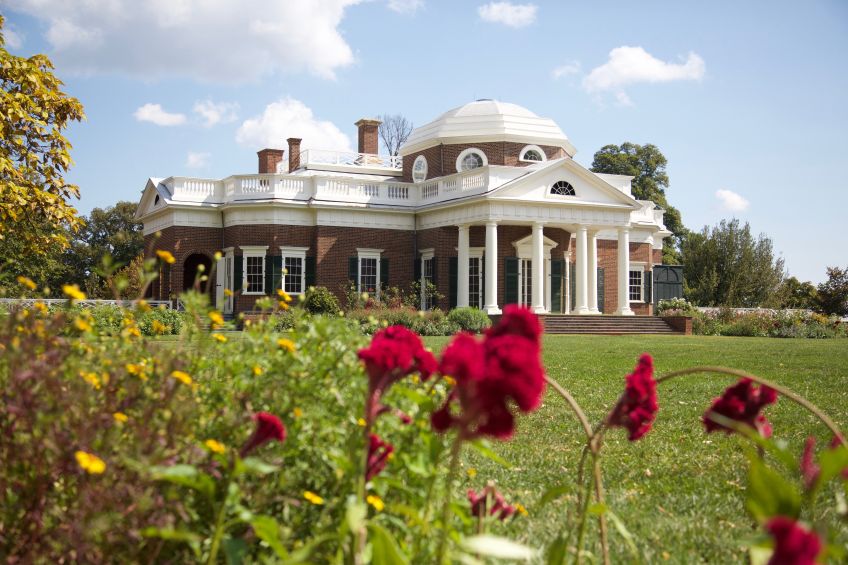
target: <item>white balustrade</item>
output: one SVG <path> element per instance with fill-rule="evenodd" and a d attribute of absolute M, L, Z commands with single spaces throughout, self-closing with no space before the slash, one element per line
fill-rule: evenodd
<path fill-rule="evenodd" d="M 402 157 L 341 151 L 308 149 L 300 152 L 300 161 L 301 165 L 328 165 L 358 167 L 365 167 L 384 168 L 398 170 L 402 169 Z"/>

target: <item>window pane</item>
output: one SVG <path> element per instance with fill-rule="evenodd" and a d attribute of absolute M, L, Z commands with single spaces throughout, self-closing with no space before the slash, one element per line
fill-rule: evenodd
<path fill-rule="evenodd" d="M 469 306 L 482 308 L 482 298 L 481 279 L 482 273 L 481 264 L 482 262 L 480 257 L 469 258 Z"/>
<path fill-rule="evenodd" d="M 260 293 L 264 292 L 264 269 L 263 269 L 265 258 L 263 257 L 249 256 L 246 259 L 246 292 L 255 293 Z"/>
<path fill-rule="evenodd" d="M 435 258 L 430 258 L 422 261 L 422 308 L 427 311 L 433 307 L 432 301 L 432 297 L 428 296 L 426 290 L 429 284 L 435 284 L 433 277 Z"/>
<path fill-rule="evenodd" d="M 360 286 L 359 291 L 374 294 L 377 289 L 377 273 L 378 259 L 374 258 L 360 258 Z"/>
<path fill-rule="evenodd" d="M 284 269 L 286 269 L 284 289 L 288 294 L 298 294 L 303 292 L 303 259 L 300 257 L 284 257 Z"/>
<path fill-rule="evenodd" d="M 629 300 L 642 301 L 642 276 L 643 274 L 641 270 L 631 270 L 629 276 Z"/>

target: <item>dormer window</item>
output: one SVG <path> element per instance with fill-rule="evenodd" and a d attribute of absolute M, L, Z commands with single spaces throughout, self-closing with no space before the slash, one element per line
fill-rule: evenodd
<path fill-rule="evenodd" d="M 415 183 L 419 183 L 424 181 L 427 177 L 428 169 L 428 164 L 426 159 L 423 155 L 419 155 L 415 160 L 412 169 L 412 178 Z"/>
<path fill-rule="evenodd" d="M 542 162 L 547 160 L 545 153 L 541 148 L 535 145 L 526 145 L 521 151 L 519 157 L 519 161 L 530 162 Z"/>
<path fill-rule="evenodd" d="M 571 184 L 564 180 L 560 180 L 553 184 L 550 191 L 551 195 L 568 196 L 575 196 L 576 194 L 575 190 Z"/>
<path fill-rule="evenodd" d="M 470 148 L 461 152 L 458 158 L 457 157 L 456 167 L 459 172 L 470 170 L 486 166 L 488 163 L 484 153 L 478 149 L 474 148 Z"/>

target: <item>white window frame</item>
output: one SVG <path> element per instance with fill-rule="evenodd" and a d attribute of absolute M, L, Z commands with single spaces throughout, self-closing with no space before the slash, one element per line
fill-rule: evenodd
<path fill-rule="evenodd" d="M 288 275 L 285 265 L 286 258 L 301 259 L 301 292 L 289 292 L 290 295 L 298 295 L 306 292 L 306 254 L 310 247 L 280 246 L 281 258 L 281 265 L 282 273 L 280 281 L 280 289 L 285 290 L 286 279 Z"/>
<path fill-rule="evenodd" d="M 475 147 L 471 147 L 462 151 L 457 158 L 455 165 L 457 172 L 463 172 L 466 170 L 476 170 L 474 169 L 462 169 L 461 165 L 464 158 L 468 155 L 472 153 L 476 153 L 480 155 L 482 159 L 482 164 L 480 168 L 488 166 L 488 160 L 486 154 L 481 150 Z"/>
<path fill-rule="evenodd" d="M 433 260 L 435 257 L 433 248 L 429 248 L 421 251 L 420 266 L 420 277 L 419 281 L 420 287 L 420 310 L 427 310 L 426 298 L 425 271 L 425 262 L 429 260 Z M 430 281 L 434 284 L 435 284 L 435 281 Z"/>
<path fill-rule="evenodd" d="M 270 246 L 239 246 L 243 254 L 243 258 L 242 273 L 243 277 L 242 282 L 242 295 L 265 295 L 265 289 L 266 275 L 267 251 Z M 248 290 L 248 273 L 247 266 L 249 257 L 258 257 L 262 258 L 261 267 L 262 265 L 261 291 L 256 291 Z"/>
<path fill-rule="evenodd" d="M 381 278 L 381 256 L 384 251 L 383 249 L 357 248 L 357 292 L 362 294 L 362 259 L 376 259 L 376 273 L 375 296 L 379 301 L 381 292 L 380 284 Z"/>
<path fill-rule="evenodd" d="M 412 179 L 415 184 L 420 183 L 426 181 L 428 173 L 428 163 L 426 157 L 423 155 L 418 155 L 413 163 L 412 170 Z M 423 162 L 423 178 L 416 178 L 416 168 L 420 162 Z"/>
<path fill-rule="evenodd" d="M 519 161 L 523 162 L 534 163 L 547 162 L 547 157 L 545 153 L 539 146 L 535 145 L 525 145 L 522 149 L 519 155 Z M 531 160 L 526 159 L 525 156 L 528 151 L 535 151 L 539 153 L 541 157 L 541 161 Z"/>
<path fill-rule="evenodd" d="M 483 283 L 485 273 L 484 260 L 485 248 L 479 247 L 469 248 L 469 306 L 482 309 L 485 302 L 485 289 Z M 478 259 L 480 262 L 480 268 L 477 275 L 479 290 L 479 304 L 470 304 L 470 285 L 472 275 L 470 269 L 470 263 L 472 259 Z"/>
<path fill-rule="evenodd" d="M 631 262 L 628 274 L 628 298 L 630 303 L 645 304 L 645 263 L 635 263 Z M 631 287 L 630 280 L 630 272 L 641 272 L 640 299 L 629 299 Z"/>

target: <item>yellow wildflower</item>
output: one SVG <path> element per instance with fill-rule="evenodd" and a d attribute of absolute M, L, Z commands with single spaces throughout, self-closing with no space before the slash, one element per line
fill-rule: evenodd
<path fill-rule="evenodd" d="M 368 495 L 366 498 L 366 502 L 372 506 L 378 513 L 384 510 L 385 504 L 379 496 L 375 495 Z"/>
<path fill-rule="evenodd" d="M 75 451 L 75 457 L 77 462 L 81 468 L 90 474 L 101 474 L 105 471 L 106 465 L 104 461 L 95 455 L 82 451 Z"/>
<path fill-rule="evenodd" d="M 143 299 L 139 299 L 136 304 L 137 307 L 140 311 L 145 312 L 149 311 L 151 308 L 147 301 Z"/>
<path fill-rule="evenodd" d="M 284 349 L 290 352 L 295 352 L 295 346 L 294 342 L 286 338 L 279 338 L 277 341 L 277 345 L 282 349 Z"/>
<path fill-rule="evenodd" d="M 456 386 L 456 381 L 453 377 L 449 376 L 444 376 L 444 379 L 447 384 L 452 387 Z"/>
<path fill-rule="evenodd" d="M 82 378 L 84 380 L 94 388 L 99 390 L 101 387 L 101 379 L 96 373 L 92 372 L 80 372 L 80 375 Z"/>
<path fill-rule="evenodd" d="M 289 306 L 285 301 L 281 300 L 278 303 L 278 307 L 282 310 L 288 310 L 289 308 Z"/>
<path fill-rule="evenodd" d="M 524 516 L 528 516 L 529 514 L 525 507 L 521 504 L 519 503 L 515 503 L 514 506 L 518 513 Z"/>
<path fill-rule="evenodd" d="M 121 423 L 124 423 L 128 421 L 128 416 L 125 414 L 121 412 L 114 412 L 113 415 L 114 420 Z"/>
<path fill-rule="evenodd" d="M 163 261 L 169 264 L 174 264 L 175 260 L 174 256 L 168 251 L 162 250 L 157 250 L 156 253 L 159 258 Z"/>
<path fill-rule="evenodd" d="M 215 453 L 222 454 L 226 451 L 226 447 L 221 443 L 213 439 L 208 439 L 203 443 L 209 450 Z"/>
<path fill-rule="evenodd" d="M 79 330 L 85 332 L 92 331 L 92 326 L 85 320 L 81 318 L 75 318 L 74 322 L 74 326 Z"/>
<path fill-rule="evenodd" d="M 220 251 L 216 251 L 213 256 L 216 262 L 222 259 L 223 255 Z"/>
<path fill-rule="evenodd" d="M 315 505 L 324 505 L 324 499 L 320 496 L 310 491 L 304 491 L 303 496 L 306 500 Z"/>
<path fill-rule="evenodd" d="M 37 287 L 36 283 L 29 278 L 24 276 L 17 276 L 17 282 L 23 286 L 27 287 L 30 290 L 35 290 Z"/>
<path fill-rule="evenodd" d="M 76 300 L 86 300 L 86 294 L 80 290 L 78 284 L 73 285 L 63 285 L 62 288 L 64 294 L 70 298 Z"/>
<path fill-rule="evenodd" d="M 215 334 L 211 334 L 211 337 L 217 341 L 221 343 L 225 343 L 228 341 L 227 337 L 219 333 L 213 333 Z"/>
<path fill-rule="evenodd" d="M 303 412 L 301 408 L 297 407 L 296 406 L 293 410 L 293 415 L 295 419 L 300 418 L 303 416 Z"/>
<path fill-rule="evenodd" d="M 292 301 L 292 297 L 286 292 L 282 289 L 279 289 L 277 292 L 278 296 L 284 301 L 286 302 L 290 302 Z"/>
<path fill-rule="evenodd" d="M 48 308 L 46 304 L 45 303 L 40 301 L 36 301 L 32 306 L 42 314 L 46 314 L 48 312 Z"/>
<path fill-rule="evenodd" d="M 230 297 L 233 296 L 233 291 L 227 288 L 225 288 L 223 292 L 226 297 Z"/>
<path fill-rule="evenodd" d="M 260 376 L 263 372 L 263 370 L 259 365 L 255 365 L 252 370 L 254 375 L 256 376 Z"/>
<path fill-rule="evenodd" d="M 214 329 L 221 328 L 224 324 L 224 319 L 221 313 L 217 311 L 211 311 L 207 314 L 212 323 Z"/>
<path fill-rule="evenodd" d="M 192 381 L 191 377 L 185 372 L 177 370 L 175 370 L 171 373 L 171 377 L 172 377 L 180 381 L 186 385 L 191 385 Z"/>
<path fill-rule="evenodd" d="M 151 325 L 151 329 L 154 334 L 164 334 L 168 330 L 167 326 L 158 320 L 153 320 Z"/>
<path fill-rule="evenodd" d="M 141 337 L 141 332 L 137 326 L 126 327 L 122 332 L 122 337 Z"/>
<path fill-rule="evenodd" d="M 418 375 L 416 374 L 417 375 L 412 375 L 410 378 L 412 383 L 414 384 L 418 384 L 420 381 L 420 379 Z"/>
<path fill-rule="evenodd" d="M 125 369 L 129 374 L 137 376 L 142 380 L 147 380 L 147 376 L 145 373 L 145 365 L 142 361 L 142 363 L 138 364 L 129 363 L 125 365 Z"/>
<path fill-rule="evenodd" d="M 367 422 L 366 421 L 365 419 L 360 417 L 360 418 L 357 419 L 357 425 L 361 427 L 365 427 Z"/>
<path fill-rule="evenodd" d="M 468 477 L 472 479 L 476 477 L 477 476 L 477 472 L 475 468 L 468 468 L 466 472 Z"/>

